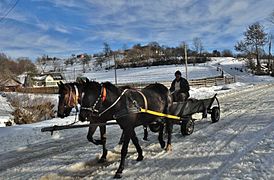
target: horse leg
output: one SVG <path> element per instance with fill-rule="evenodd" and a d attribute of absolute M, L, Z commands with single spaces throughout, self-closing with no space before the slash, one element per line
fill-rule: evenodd
<path fill-rule="evenodd" d="M 122 172 L 124 168 L 125 160 L 128 150 L 128 145 L 130 140 L 131 134 L 134 130 L 133 128 L 129 130 L 123 130 L 124 138 L 123 147 L 122 145 L 121 153 L 121 157 L 120 164 L 118 170 L 117 170 L 115 175 L 114 178 L 121 178 L 122 176 Z"/>
<path fill-rule="evenodd" d="M 144 125 L 143 127 L 144 131 L 144 135 L 143 140 L 148 141 L 148 133 L 147 126 Z"/>
<path fill-rule="evenodd" d="M 93 139 L 93 136 L 97 128 L 97 126 L 89 126 L 89 128 L 87 136 L 88 141 L 92 142 L 93 144 L 98 145 L 102 144 L 102 141 L 101 140 L 97 140 Z"/>
<path fill-rule="evenodd" d="M 121 145 L 123 144 L 124 140 L 124 133 L 123 130 L 118 144 Z"/>
<path fill-rule="evenodd" d="M 169 119 L 165 119 L 166 123 L 166 125 L 168 136 L 166 151 L 172 151 L 171 139 L 172 137 L 173 124 L 171 120 Z M 165 110 L 165 113 L 169 114 L 170 108 L 172 104 L 172 100 L 171 96 L 167 95 L 167 102 Z"/>
<path fill-rule="evenodd" d="M 166 149 L 166 151 L 172 151 L 171 139 L 172 135 L 173 124 L 172 123 L 170 120 L 166 120 L 166 125 L 168 137 Z"/>
<path fill-rule="evenodd" d="M 163 140 L 164 128 L 164 124 L 162 123 L 160 123 L 160 127 L 159 132 L 158 139 L 162 149 L 165 147 L 165 141 Z"/>
<path fill-rule="evenodd" d="M 143 154 L 143 152 L 141 148 L 137 137 L 135 132 L 133 132 L 131 139 L 134 145 L 135 146 L 138 153 L 138 156 L 136 160 L 138 161 L 142 161 L 144 157 Z"/>
<path fill-rule="evenodd" d="M 103 153 L 101 157 L 98 162 L 98 163 L 102 163 L 106 162 L 106 157 L 108 152 L 106 148 L 106 126 L 100 126 L 100 132 L 101 138 L 103 149 Z"/>

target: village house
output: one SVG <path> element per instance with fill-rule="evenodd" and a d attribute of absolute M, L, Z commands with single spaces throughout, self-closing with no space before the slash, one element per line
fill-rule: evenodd
<path fill-rule="evenodd" d="M 8 78 L 4 80 L 0 80 L 0 90 L 3 91 L 14 91 L 18 88 L 22 86 L 22 83 L 18 80 L 14 78 L 10 77 L 11 78 Z"/>
<path fill-rule="evenodd" d="M 57 73 L 53 72 L 51 73 L 33 74 L 31 74 L 27 75 L 25 82 L 25 86 L 30 87 L 57 87 L 59 82 L 61 81 L 63 82 L 65 81 L 63 75 L 61 73 Z"/>

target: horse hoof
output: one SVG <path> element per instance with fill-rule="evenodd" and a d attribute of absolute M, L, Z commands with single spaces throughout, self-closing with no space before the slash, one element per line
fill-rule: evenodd
<path fill-rule="evenodd" d="M 114 179 L 118 179 L 122 178 L 122 174 L 120 173 L 116 173 L 114 177 Z"/>
<path fill-rule="evenodd" d="M 98 163 L 103 163 L 107 162 L 106 158 L 100 158 L 98 161 Z"/>
<path fill-rule="evenodd" d="M 167 146 L 165 150 L 168 152 L 172 151 L 172 145 L 171 144 L 167 145 Z"/>
<path fill-rule="evenodd" d="M 165 147 L 165 142 L 161 143 L 160 144 L 162 149 L 166 148 Z"/>
<path fill-rule="evenodd" d="M 144 157 L 142 154 L 141 156 L 137 156 L 139 157 L 135 160 L 137 161 L 141 161 L 145 158 Z"/>

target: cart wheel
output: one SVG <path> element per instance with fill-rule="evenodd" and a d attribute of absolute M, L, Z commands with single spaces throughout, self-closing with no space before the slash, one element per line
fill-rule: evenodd
<path fill-rule="evenodd" d="M 157 133 L 155 132 L 159 132 L 160 126 L 160 124 L 158 123 L 151 123 L 153 124 L 149 124 L 149 128 L 152 132 Z"/>
<path fill-rule="evenodd" d="M 218 122 L 220 118 L 220 108 L 218 107 L 213 107 L 212 110 L 211 115 L 211 119 L 213 123 Z"/>
<path fill-rule="evenodd" d="M 181 126 L 181 131 L 182 135 L 189 135 L 193 133 L 194 129 L 194 121 L 191 119 L 184 119 L 183 121 L 182 119 Z"/>

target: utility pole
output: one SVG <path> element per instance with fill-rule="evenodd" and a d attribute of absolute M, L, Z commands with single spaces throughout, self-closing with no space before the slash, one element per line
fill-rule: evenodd
<path fill-rule="evenodd" d="M 116 72 L 117 67 L 116 58 L 115 51 L 113 55 L 114 59 L 114 63 L 115 77 L 115 85 L 117 85 L 117 70 Z"/>
<path fill-rule="evenodd" d="M 269 48 L 268 63 L 268 74 L 270 74 L 270 68 L 272 71 L 273 66 L 273 62 L 271 62 L 271 46 L 272 36 L 270 33 L 269 38 Z"/>
<path fill-rule="evenodd" d="M 188 81 L 188 72 L 187 68 L 188 64 L 187 53 L 187 44 L 185 44 L 184 47 L 185 63 L 185 66 L 186 76 L 185 76 Z"/>
<path fill-rule="evenodd" d="M 76 81 L 76 69 L 74 67 L 74 81 Z"/>

